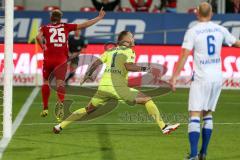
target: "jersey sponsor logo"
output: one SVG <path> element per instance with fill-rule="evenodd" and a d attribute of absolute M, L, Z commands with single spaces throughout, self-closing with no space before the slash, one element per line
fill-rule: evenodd
<path fill-rule="evenodd" d="M 228 21 L 218 20 L 213 20 L 212 22 L 216 23 L 217 24 L 221 25 L 227 28 L 230 32 L 235 37 L 239 39 L 240 37 L 240 24 L 239 20 L 228 20 L 230 21 L 226 20 Z M 190 28 L 194 26 L 194 25 L 198 23 L 199 22 L 195 20 L 195 21 L 190 22 L 188 26 Z M 206 31 L 208 31 L 207 29 Z"/>
<path fill-rule="evenodd" d="M 110 73 L 115 73 L 122 74 L 120 70 L 116 69 L 108 68 L 107 70 L 107 68 L 103 71 Z"/>
<path fill-rule="evenodd" d="M 218 28 L 206 28 L 208 29 L 196 30 L 197 35 L 198 34 L 202 34 L 209 33 L 220 32 L 222 31 Z"/>

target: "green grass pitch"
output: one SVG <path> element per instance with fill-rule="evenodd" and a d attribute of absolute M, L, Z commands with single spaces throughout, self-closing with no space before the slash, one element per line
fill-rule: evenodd
<path fill-rule="evenodd" d="M 50 102 L 50 113 L 48 117 L 44 118 L 39 116 L 41 109 L 41 94 L 39 93 L 26 116 L 8 146 L 3 156 L 3 160 L 44 160 L 48 159 L 53 160 L 124 160 L 182 160 L 188 151 L 187 122 L 187 111 L 188 89 L 180 89 L 176 92 L 163 96 L 154 99 L 163 115 L 165 120 L 171 122 L 181 122 L 182 124 L 178 130 L 170 135 L 163 135 L 157 125 L 153 123 L 146 113 L 145 108 L 138 105 L 131 107 L 125 104 L 121 103 L 114 111 L 107 115 L 91 121 L 82 123 L 75 123 L 64 129 L 62 133 L 58 135 L 52 134 L 52 128 L 56 123 L 51 111 L 54 107 L 56 98 L 54 94 L 51 95 Z M 214 118 L 214 130 L 209 147 L 208 160 L 240 160 L 240 155 L 239 149 L 240 147 L 240 90 L 226 90 L 222 92 Z M 33 88 L 27 87 L 15 87 L 13 102 L 14 106 L 13 111 L 13 117 L 15 117 L 23 104 L 31 92 Z M 72 110 L 83 107 L 88 103 L 89 98 L 83 97 L 73 97 L 75 100 Z"/>

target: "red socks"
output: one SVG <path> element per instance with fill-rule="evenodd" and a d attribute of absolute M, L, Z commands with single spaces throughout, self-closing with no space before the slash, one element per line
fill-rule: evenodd
<path fill-rule="evenodd" d="M 50 94 L 50 90 L 49 85 L 45 84 L 43 85 L 42 86 L 42 96 L 43 108 L 44 110 L 48 109 L 48 102 Z"/>
<path fill-rule="evenodd" d="M 65 93 L 65 86 L 60 85 L 62 86 L 57 87 L 57 93 L 59 101 L 62 102 L 64 101 Z"/>
<path fill-rule="evenodd" d="M 49 85 L 45 84 L 43 85 L 42 86 L 42 98 L 43 108 L 44 110 L 48 109 L 48 102 L 50 95 L 50 90 Z M 62 102 L 64 101 L 65 93 L 65 86 L 59 86 L 57 89 L 57 93 L 58 99 L 61 103 Z"/>

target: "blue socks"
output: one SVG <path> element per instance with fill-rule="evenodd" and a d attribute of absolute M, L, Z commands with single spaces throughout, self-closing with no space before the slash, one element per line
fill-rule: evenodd
<path fill-rule="evenodd" d="M 200 135 L 200 117 L 191 117 L 189 121 L 188 128 L 189 139 L 191 150 L 190 158 L 191 157 L 196 157 L 198 154 L 198 143 Z"/>
<path fill-rule="evenodd" d="M 211 114 L 210 116 L 205 116 L 203 119 L 204 122 L 202 130 L 202 147 L 200 152 L 201 154 L 205 154 L 206 156 L 207 152 L 207 148 L 211 137 L 213 126 L 213 122 Z"/>
<path fill-rule="evenodd" d="M 190 157 L 196 157 L 198 154 L 198 143 L 200 136 L 200 117 L 191 117 L 189 121 L 188 128 L 188 132 L 190 145 L 191 151 Z M 202 154 L 206 155 L 207 153 L 207 148 L 211 137 L 213 126 L 213 124 L 212 115 L 207 116 L 203 117 L 203 121 L 202 134 L 202 146 L 200 152 L 200 154 Z"/>

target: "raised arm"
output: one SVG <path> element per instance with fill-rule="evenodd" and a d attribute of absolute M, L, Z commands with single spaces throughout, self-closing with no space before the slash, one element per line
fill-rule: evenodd
<path fill-rule="evenodd" d="M 43 43 L 43 31 L 42 33 L 41 29 L 36 37 L 37 42 L 40 46 L 42 50 L 45 50 L 45 45 Z"/>
<path fill-rule="evenodd" d="M 182 48 L 179 61 L 178 60 L 177 66 L 173 74 L 171 80 L 170 78 L 170 83 L 172 86 L 173 90 L 175 90 L 175 87 L 177 78 L 179 75 L 186 62 L 187 59 L 191 52 L 190 50 L 183 48 Z"/>
<path fill-rule="evenodd" d="M 92 19 L 80 24 L 77 24 L 77 28 L 78 30 L 86 28 L 93 25 L 99 21 L 104 18 L 105 14 L 105 12 L 102 7 L 101 10 L 100 9 L 99 14 L 96 18 Z"/>
<path fill-rule="evenodd" d="M 134 72 L 146 72 L 150 70 L 150 67 L 146 67 L 138 66 L 137 64 L 133 63 L 125 63 L 125 67 L 127 71 Z"/>
<path fill-rule="evenodd" d="M 235 37 L 230 33 L 228 29 L 223 27 L 222 30 L 223 30 L 224 40 L 224 44 L 229 45 L 227 46 L 240 47 L 240 40 L 237 40 L 236 37 Z"/>

